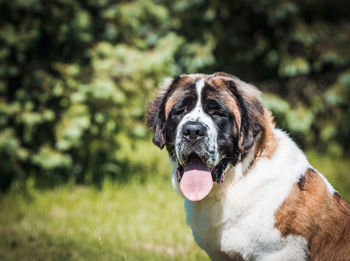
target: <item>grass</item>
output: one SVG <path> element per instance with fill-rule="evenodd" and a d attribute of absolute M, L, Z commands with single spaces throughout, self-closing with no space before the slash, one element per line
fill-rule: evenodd
<path fill-rule="evenodd" d="M 136 181 L 126 185 L 120 186 L 106 182 L 103 190 L 99 191 L 91 187 L 67 186 L 47 191 L 32 189 L 27 196 L 19 193 L 10 193 L 2 197 L 0 204 L 0 260 L 208 260 L 205 253 L 196 246 L 189 227 L 185 223 L 185 217 L 182 199 L 171 190 L 170 183 L 158 178 L 155 182 L 148 182 L 142 185 Z"/>
<path fill-rule="evenodd" d="M 65 185 L 51 190 L 39 190 L 29 184 L 27 193 L 14 190 L 0 197 L 0 260 L 142 260 L 209 260 L 205 253 L 195 244 L 190 229 L 185 223 L 185 217 L 183 201 L 177 194 L 172 191 L 168 174 L 162 175 L 148 175 L 145 183 L 135 178 L 128 183 L 123 185 L 105 181 L 102 191 L 88 186 Z M 325 175 L 346 199 L 350 201 L 350 162 L 345 159 L 322 156 L 315 152 L 308 152 L 309 159 L 313 166 Z"/>

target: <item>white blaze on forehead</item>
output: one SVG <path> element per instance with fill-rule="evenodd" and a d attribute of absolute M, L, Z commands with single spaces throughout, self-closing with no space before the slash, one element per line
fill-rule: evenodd
<path fill-rule="evenodd" d="M 197 82 L 196 86 L 197 98 L 198 96 L 197 102 L 195 107 L 194 112 L 194 116 L 198 116 L 199 119 L 201 112 L 203 112 L 202 103 L 202 91 L 205 85 L 205 79 L 201 79 L 201 80 Z M 197 112 L 198 114 L 199 115 L 195 115 Z"/>
<path fill-rule="evenodd" d="M 181 161 L 181 157 L 180 152 L 182 148 L 181 144 L 182 138 L 182 129 L 185 123 L 191 121 L 198 122 L 206 126 L 207 130 L 207 134 L 205 141 L 208 147 L 208 152 L 216 152 L 210 156 L 207 162 L 215 166 L 219 160 L 218 154 L 217 137 L 217 130 L 215 125 L 212 119 L 209 115 L 204 112 L 202 104 L 202 92 L 205 85 L 205 77 L 196 83 L 196 87 L 197 99 L 195 107 L 187 114 L 184 117 L 180 122 L 177 128 L 176 135 L 176 153 L 179 160 Z"/>

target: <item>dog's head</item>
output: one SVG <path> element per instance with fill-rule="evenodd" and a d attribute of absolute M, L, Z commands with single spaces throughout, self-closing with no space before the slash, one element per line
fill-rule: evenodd
<path fill-rule="evenodd" d="M 211 174 L 210 179 L 221 184 L 226 166 L 230 163 L 234 166 L 246 156 L 253 146 L 257 136 L 263 129 L 264 109 L 260 101 L 260 93 L 253 86 L 243 82 L 231 75 L 223 73 L 216 73 L 211 75 L 197 74 L 176 76 L 176 78 L 167 80 L 156 98 L 147 107 L 147 123 L 154 131 L 153 142 L 160 148 L 166 147 L 172 160 L 177 163 L 177 177 L 179 182 L 183 179 L 186 172 L 191 173 L 183 186 L 192 186 L 193 182 L 205 183 L 207 190 L 211 189 L 209 181 L 202 181 L 208 178 L 207 172 Z M 194 197 L 195 200 L 201 197 Z"/>

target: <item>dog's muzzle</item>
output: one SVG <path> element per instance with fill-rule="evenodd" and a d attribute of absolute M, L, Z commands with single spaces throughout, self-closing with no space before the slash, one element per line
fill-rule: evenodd
<path fill-rule="evenodd" d="M 181 139 L 179 151 L 180 161 L 182 165 L 186 165 L 188 162 L 190 156 L 194 154 L 198 156 L 202 160 L 205 165 L 210 168 L 208 165 L 208 131 L 206 126 L 200 122 L 192 121 L 187 121 L 183 126 L 181 132 Z"/>
<path fill-rule="evenodd" d="M 210 143 L 215 141 L 210 140 L 208 127 L 204 124 L 198 121 L 188 121 L 182 126 L 181 133 L 181 141 L 178 145 L 179 157 L 179 166 L 176 173 L 178 182 L 180 182 L 186 166 L 193 157 L 198 157 L 203 166 L 209 168 L 214 182 L 222 183 L 224 177 L 223 173 L 228 163 L 224 160 L 222 160 L 216 165 L 214 164 L 216 161 L 215 155 L 218 154 L 210 145 Z"/>

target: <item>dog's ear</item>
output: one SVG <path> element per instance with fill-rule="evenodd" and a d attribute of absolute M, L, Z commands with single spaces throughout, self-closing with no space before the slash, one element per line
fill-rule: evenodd
<path fill-rule="evenodd" d="M 161 85 L 159 90 L 156 96 L 153 101 L 149 102 L 146 109 L 146 120 L 147 126 L 153 130 L 154 134 L 153 139 L 153 143 L 161 149 L 163 148 L 166 142 L 165 119 L 165 104 L 170 92 L 170 88 L 174 80 L 170 78 L 166 78 Z"/>
<path fill-rule="evenodd" d="M 237 144 L 241 158 L 244 157 L 254 144 L 256 136 L 264 129 L 264 110 L 263 106 L 261 102 L 260 93 L 255 87 L 242 81 L 235 77 L 229 82 L 229 88 L 232 93 L 235 97 L 240 111 L 241 117 L 241 121 L 240 128 L 237 141 Z"/>

